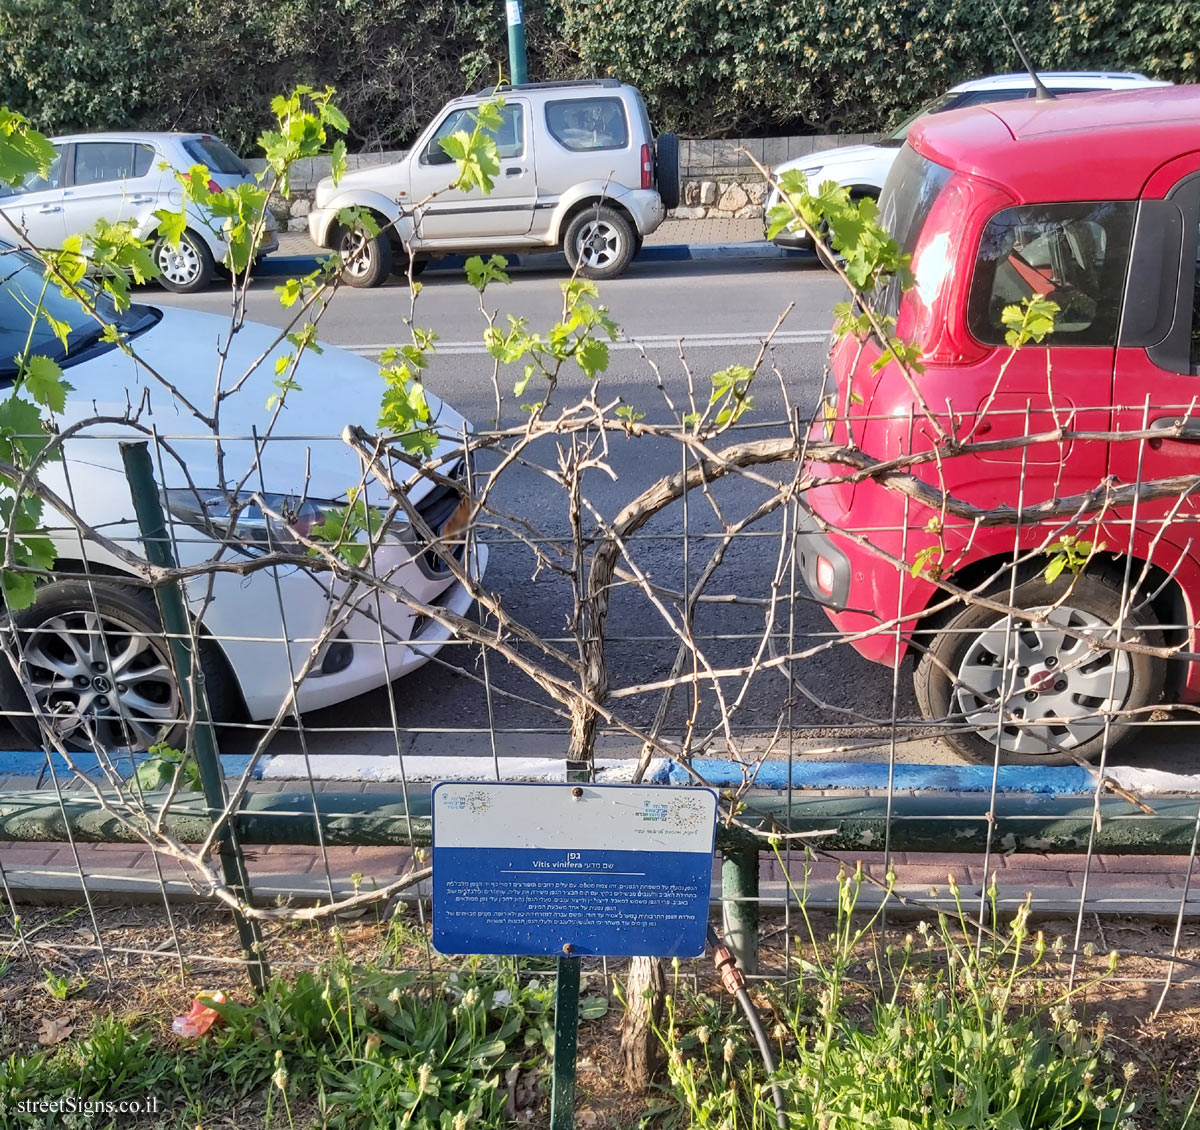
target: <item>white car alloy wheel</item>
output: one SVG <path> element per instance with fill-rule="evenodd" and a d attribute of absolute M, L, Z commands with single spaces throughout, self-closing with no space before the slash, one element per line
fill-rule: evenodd
<path fill-rule="evenodd" d="M 56 734 L 69 748 L 90 749 L 94 743 L 107 750 L 146 751 L 182 716 L 180 698 L 164 641 L 145 632 L 144 628 L 107 609 L 102 616 L 88 609 L 48 617 L 24 639 L 24 654 L 30 689 L 42 713 L 47 716 Z"/>

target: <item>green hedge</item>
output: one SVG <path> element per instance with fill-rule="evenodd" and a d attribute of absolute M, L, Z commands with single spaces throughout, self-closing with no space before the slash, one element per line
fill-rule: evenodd
<path fill-rule="evenodd" d="M 447 97 L 486 84 L 508 62 L 502 0 L 0 0 L 0 102 L 26 113 L 46 131 L 121 127 L 211 129 L 247 151 L 263 124 L 268 97 L 299 82 L 334 85 L 356 131 L 352 149 L 390 148 L 405 144 Z M 637 83 L 645 93 L 657 126 L 695 136 L 873 130 L 963 78 L 1019 68 L 990 0 L 879 0 L 872 4 L 842 0 L 525 0 L 532 76 L 612 75 Z M 1179 82 L 1200 81 L 1200 30 L 1195 0 L 1047 0 L 1035 3 L 1000 2 L 1039 67 L 1066 69 L 1134 69 Z"/>
<path fill-rule="evenodd" d="M 122 128 L 212 130 L 248 154 L 268 120 L 268 99 L 300 83 L 335 86 L 355 132 L 350 141 L 352 150 L 394 148 L 406 143 L 448 97 L 495 82 L 501 63 L 507 71 L 506 30 L 502 0 L 168 0 L 0 0 L 0 103 L 27 114 L 44 132 Z M 562 45 L 562 13 L 552 0 L 525 0 L 531 69 L 537 74 L 558 73 L 578 63 Z"/>
<path fill-rule="evenodd" d="M 694 136 L 873 131 L 963 79 L 1022 69 L 990 0 L 878 0 L 871 4 L 847 0 L 566 0 L 566 28 L 587 70 L 618 75 L 643 87 L 660 123 Z M 1133 69 L 1181 83 L 1199 80 L 1197 0 L 1072 0 L 1023 4 L 1002 0 L 1002 7 L 1036 65 L 1048 69 Z"/>

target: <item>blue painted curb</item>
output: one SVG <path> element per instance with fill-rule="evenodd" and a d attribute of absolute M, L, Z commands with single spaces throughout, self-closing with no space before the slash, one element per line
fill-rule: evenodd
<path fill-rule="evenodd" d="M 991 793 L 993 769 L 987 766 L 897 764 L 891 781 L 896 791 L 933 791 L 959 793 Z M 791 787 L 814 790 L 847 789 L 887 790 L 890 767 L 885 763 L 859 763 L 803 761 L 791 765 Z M 996 788 L 998 793 L 1028 793 L 1046 795 L 1089 795 L 1095 791 L 1095 778 L 1080 767 L 1001 766 L 996 776 Z M 744 767 L 740 762 L 715 759 L 699 759 L 692 762 L 694 769 L 710 784 L 716 787 L 739 787 L 745 782 Z M 783 790 L 789 787 L 787 763 L 767 761 L 760 766 L 755 776 L 756 788 Z M 682 766 L 672 761 L 668 776 L 669 783 L 683 784 L 693 779 Z"/>
<path fill-rule="evenodd" d="M 780 248 L 766 241 L 733 244 L 663 245 L 643 247 L 635 257 L 637 262 L 673 262 L 730 259 L 812 259 L 813 253 Z M 288 277 L 307 274 L 315 270 L 323 256 L 295 255 L 270 255 L 255 270 L 256 277 Z M 532 254 L 505 254 L 510 269 L 534 268 L 555 269 L 565 265 L 565 259 L 557 251 Z M 468 255 L 449 255 L 430 262 L 427 271 L 462 271 Z"/>
<path fill-rule="evenodd" d="M 993 772 L 989 766 L 899 764 L 894 769 L 892 784 L 896 792 L 991 793 Z M 1095 777 L 1080 767 L 1001 766 L 996 775 L 997 793 L 1055 796 L 1090 795 L 1095 791 Z M 790 787 L 809 790 L 887 790 L 889 769 L 887 763 L 863 763 L 801 761 L 791 764 Z M 743 763 L 719 759 L 697 759 L 692 766 L 710 785 L 720 788 L 739 788 L 744 782 Z M 46 766 L 46 754 L 35 751 L 0 753 L 0 776 L 40 776 Z M 756 788 L 779 791 L 789 788 L 788 763 L 771 761 L 759 765 L 754 782 Z M 679 763 L 662 761 L 644 780 L 649 784 L 687 784 L 693 779 Z M 73 758 L 77 770 L 92 779 L 103 779 L 104 773 L 100 760 L 93 754 L 81 754 Z M 241 778 L 250 762 L 250 755 L 222 755 L 221 762 L 227 778 Z M 145 756 L 115 758 L 111 763 L 121 777 L 128 777 Z M 268 755 L 260 758 L 251 775 L 256 781 L 267 775 L 274 756 Z M 55 753 L 53 761 L 55 775 L 67 775 L 70 771 L 65 759 Z"/>
<path fill-rule="evenodd" d="M 47 767 L 47 755 L 42 751 L 18 751 L 14 752 L 0 752 L 0 776 L 18 776 L 39 777 Z M 77 771 L 92 780 L 104 778 L 104 766 L 96 755 L 81 753 L 71 757 Z M 119 777 L 128 778 L 141 763 L 147 759 L 144 755 L 114 757 L 109 763 Z M 249 755 L 224 755 L 220 758 L 225 775 L 232 778 L 241 777 L 250 761 Z M 51 756 L 55 775 L 64 776 L 72 772 L 65 758 L 56 753 Z M 259 761 L 252 775 L 253 779 L 261 778 L 264 764 L 271 759 L 266 756 Z"/>

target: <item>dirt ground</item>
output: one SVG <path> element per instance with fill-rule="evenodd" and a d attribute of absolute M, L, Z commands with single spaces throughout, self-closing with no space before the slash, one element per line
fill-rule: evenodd
<path fill-rule="evenodd" d="M 222 990 L 236 998 L 250 999 L 250 986 L 241 966 L 237 938 L 228 913 L 197 905 L 172 906 L 173 930 L 161 906 L 131 905 L 96 908 L 95 917 L 84 907 L 22 908 L 17 925 L 9 913 L 0 919 L 0 1056 L 44 1050 L 46 1030 L 84 1034 L 94 1016 L 109 1011 L 131 1021 L 150 1022 L 169 1040 L 172 1017 L 186 1012 L 196 992 Z M 1102 970 L 1112 949 L 1122 955 L 1116 973 L 1079 1004 L 1111 1016 L 1113 1036 L 1126 1045 L 1131 1057 L 1158 1070 L 1146 1073 L 1146 1086 L 1194 1089 L 1200 1067 L 1200 925 L 1185 924 L 1172 962 L 1174 924 L 1092 918 L 1084 923 L 1076 976 L 1084 980 Z M 266 953 L 275 973 L 310 967 L 333 957 L 339 945 L 353 963 L 373 962 L 435 974 L 450 972 L 458 964 L 435 953 L 424 942 L 425 930 L 410 906 L 391 928 L 372 914 L 337 924 L 336 938 L 329 925 L 274 923 L 265 926 Z M 622 963 L 591 961 L 584 964 L 588 993 L 609 996 L 613 1006 L 602 1018 L 582 1024 L 578 1054 L 577 1125 L 583 1130 L 625 1130 L 636 1125 L 652 1100 L 625 1088 L 619 1042 L 620 1009 L 612 995 L 611 977 L 622 977 Z M 789 941 L 782 927 L 765 921 L 762 933 L 762 972 L 784 975 Z M 716 996 L 720 992 L 707 959 L 681 963 L 679 975 Z M 1050 940 L 1060 936 L 1071 951 L 1076 922 L 1052 919 L 1033 923 Z M 876 937 L 879 945 L 900 941 L 913 924 L 900 922 Z M 546 1095 L 524 1119 L 531 1126 L 545 1125 Z M 69 986 L 67 1000 L 55 999 L 46 984 L 51 977 Z M 1070 969 L 1069 951 L 1047 977 L 1067 979 Z M 832 923 L 817 916 L 813 923 L 819 937 Z M 532 975 L 545 976 L 545 959 L 529 966 Z M 96 945 L 97 927 L 105 952 Z"/>

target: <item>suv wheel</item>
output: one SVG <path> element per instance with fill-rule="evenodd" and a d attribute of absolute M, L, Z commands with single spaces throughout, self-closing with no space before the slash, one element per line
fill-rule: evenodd
<path fill-rule="evenodd" d="M 111 583 L 54 582 L 40 589 L 32 606 L 12 614 L 11 627 L 19 634 L 29 685 L 25 690 L 6 660 L 0 669 L 0 705 L 18 731 L 38 749 L 43 745 L 39 724 L 30 707 L 31 696 L 68 751 L 91 751 L 98 747 L 108 753 L 144 752 L 157 742 L 180 745 L 185 737 L 181 700 L 168 648 L 153 598 L 146 591 Z M 210 711 L 216 722 L 235 716 L 238 695 L 230 673 L 212 647 L 200 647 L 200 658 Z"/>
<path fill-rule="evenodd" d="M 344 264 L 343 277 L 345 282 L 355 288 L 372 288 L 380 285 L 391 275 L 393 258 L 390 240 L 383 231 L 373 237 L 360 230 L 342 229 L 335 245 Z"/>
<path fill-rule="evenodd" d="M 177 247 L 172 247 L 167 240 L 160 238 L 155 242 L 152 254 L 154 261 L 160 272 L 158 280 L 163 289 L 176 293 L 194 293 L 209 286 L 215 274 L 215 263 L 211 252 L 204 240 L 189 230 L 184 230 Z"/>
<path fill-rule="evenodd" d="M 1089 646 L 1086 637 L 1114 641 L 1122 607 L 1120 592 L 1100 575 L 1062 576 L 1047 584 L 1040 573 L 1017 584 L 1011 598 L 1014 608 L 1047 614 L 1043 622 L 1013 619 L 978 604 L 959 609 L 939 624 L 914 672 L 915 694 L 925 718 L 950 723 L 954 729 L 944 739 L 960 754 L 971 761 L 993 764 L 998 744 L 1000 763 L 1056 765 L 1098 758 L 1105 742 L 1105 714 L 1141 710 L 1160 701 L 1164 686 L 1164 660 L 1142 653 Z M 1163 639 L 1154 618 L 1139 609 L 1127 608 L 1122 623 L 1121 638 L 1161 647 Z M 1134 727 L 1118 717 L 1106 729 L 1110 748 Z M 1006 604 L 1011 599 L 1007 580 L 990 587 L 989 597 Z"/>
<path fill-rule="evenodd" d="M 631 224 L 621 212 L 606 206 L 587 207 L 577 214 L 568 226 L 564 242 L 564 249 L 569 265 L 583 277 L 595 280 L 601 280 L 616 277 L 625 270 L 635 252 L 636 236 Z"/>

